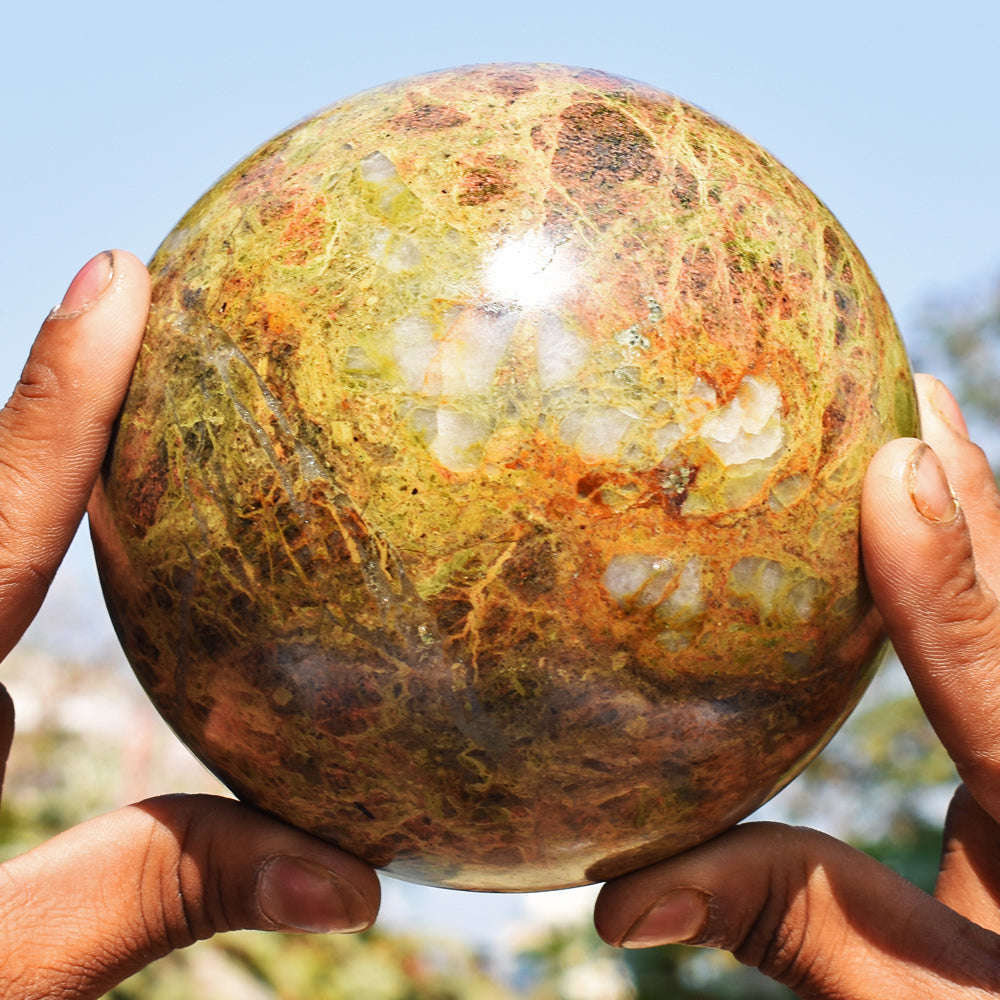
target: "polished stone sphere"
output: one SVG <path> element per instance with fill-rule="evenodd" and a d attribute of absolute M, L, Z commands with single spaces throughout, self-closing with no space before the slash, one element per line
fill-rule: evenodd
<path fill-rule="evenodd" d="M 867 462 L 884 441 L 917 430 L 910 368 L 888 307 L 860 253 L 826 208 L 793 174 L 753 142 L 677 97 L 597 72 L 550 66 L 482 66 L 408 79 L 345 100 L 269 141 L 217 183 L 169 234 L 151 264 L 155 293 L 143 350 L 94 503 L 93 534 L 110 611 L 135 672 L 175 732 L 242 798 L 407 880 L 501 892 L 559 887 L 612 877 L 704 841 L 755 809 L 807 764 L 858 700 L 884 639 L 859 567 L 859 493 Z"/>

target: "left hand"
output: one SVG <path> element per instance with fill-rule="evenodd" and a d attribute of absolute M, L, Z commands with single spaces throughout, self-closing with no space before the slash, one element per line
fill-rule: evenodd
<path fill-rule="evenodd" d="M 151 799 L 79 825 L 0 867 L 0 996 L 25 1000 L 95 998 L 155 958 L 219 931 L 240 928 L 313 931 L 359 931 L 371 925 L 379 906 L 379 885 L 372 870 L 350 855 L 238 803 L 221 797 L 176 795 Z M 44 322 L 17 387 L 0 416 L 0 659 L 10 652 L 34 617 L 83 514 L 137 357 L 149 303 L 149 276 L 139 260 L 117 250 L 94 258 L 73 281 L 62 303 Z M 14 709 L 7 691 L 0 684 L 0 782 L 14 733 Z"/>
<path fill-rule="evenodd" d="M 1000 602 L 1000 495 L 984 452 L 969 440 L 965 422 L 952 396 L 936 378 L 916 377 L 925 442 L 901 438 L 882 447 L 867 470 L 862 498 L 861 537 L 868 581 L 891 638 L 924 709 L 963 779 L 947 815 L 941 871 L 932 897 L 870 857 L 816 831 L 768 823 L 747 823 L 672 859 L 606 884 L 597 902 L 596 924 L 605 941 L 632 948 L 680 942 L 720 947 L 807 997 L 834 1000 L 969 1000 L 1000 995 Z"/>

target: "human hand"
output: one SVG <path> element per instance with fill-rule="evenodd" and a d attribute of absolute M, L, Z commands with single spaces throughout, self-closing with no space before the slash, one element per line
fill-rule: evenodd
<path fill-rule="evenodd" d="M 867 576 L 891 638 L 924 709 L 964 780 L 952 801 L 945 825 L 943 859 L 933 898 L 863 854 L 819 832 L 768 823 L 748 823 L 682 855 L 605 885 L 598 899 L 594 920 L 607 942 L 632 948 L 679 942 L 723 948 L 806 997 L 828 1000 L 925 1000 L 997 996 L 1000 988 L 1000 611 L 995 594 L 1000 585 L 1000 499 L 986 455 L 971 442 L 958 406 L 946 388 L 930 376 L 917 376 L 925 445 L 909 438 L 890 442 L 875 456 L 866 476 L 862 504 L 862 544 Z"/>
<path fill-rule="evenodd" d="M 224 797 L 175 795 L 152 799 L 89 821 L 0 866 L 0 996 L 23 999 L 95 997 L 158 957 L 220 931 L 240 928 L 319 931 L 358 931 L 372 924 L 379 905 L 379 885 L 373 872 L 356 858 Z M 0 660 L 13 648 L 36 613 L 84 511 L 137 355 L 149 302 L 149 276 L 136 257 L 117 251 L 96 257 L 76 276 L 62 303 L 44 322 L 17 387 L 0 416 Z M 14 709 L 7 691 L 0 685 L 0 783 L 14 730 Z"/>

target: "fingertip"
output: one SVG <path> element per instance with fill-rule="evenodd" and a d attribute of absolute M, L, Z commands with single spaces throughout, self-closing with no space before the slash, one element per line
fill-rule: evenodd
<path fill-rule="evenodd" d="M 921 439 L 913 437 L 901 437 L 892 440 L 881 447 L 870 461 L 864 481 L 863 494 L 878 491 L 901 480 L 901 473 L 911 457 L 919 447 L 925 443 Z"/>
<path fill-rule="evenodd" d="M 765 822 L 744 823 L 699 846 L 658 863 L 610 881 L 603 886 L 595 903 L 594 926 L 603 940 L 616 947 L 640 948 L 673 943 L 709 943 L 729 949 L 735 948 L 741 935 L 732 921 L 741 919 L 758 898 L 766 895 L 772 871 L 771 859 L 774 854 L 786 861 L 792 860 L 798 839 L 788 826 Z M 738 909 L 732 906 L 734 900 L 742 902 Z"/>
<path fill-rule="evenodd" d="M 922 424 L 926 431 L 936 423 L 940 423 L 950 432 L 968 440 L 970 436 L 968 428 L 959 404 L 949 389 L 938 377 L 925 373 L 918 373 L 914 376 Z"/>
<path fill-rule="evenodd" d="M 146 266 L 137 256 L 126 250 L 118 248 L 109 251 L 112 257 L 115 276 L 112 290 L 116 293 L 121 294 L 127 292 L 148 300 L 151 287 L 151 277 Z"/>
<path fill-rule="evenodd" d="M 4 515 L 3 563 L 0 567 L 0 655 L 11 649 L 35 614 L 80 521 L 128 387 L 144 331 L 150 300 L 150 279 L 144 266 L 130 252 L 116 251 L 96 255 L 70 283 L 62 305 L 45 319 L 7 404 L 0 411 L 0 498 Z"/>
<path fill-rule="evenodd" d="M 861 510 L 861 539 L 866 571 L 878 599 L 880 587 L 888 598 L 892 588 L 920 585 L 922 572 L 933 562 L 939 573 L 971 556 L 971 546 L 960 505 L 937 453 L 926 443 L 916 438 L 899 438 L 883 446 L 870 462 L 863 484 Z M 962 540 L 965 544 L 956 547 L 956 540 Z"/>
<path fill-rule="evenodd" d="M 147 268 L 134 254 L 122 249 L 109 249 L 96 254 L 81 267 L 67 288 L 59 305 L 51 310 L 45 321 L 63 324 L 79 318 L 97 308 L 103 303 L 123 294 L 137 294 L 141 297 L 147 297 L 151 282 Z"/>
<path fill-rule="evenodd" d="M 115 249 L 97 254 L 83 266 L 69 285 L 61 303 L 47 316 L 32 351 L 34 356 L 57 352 L 64 364 L 87 362 L 90 371 L 105 379 L 110 372 L 113 386 L 130 371 L 138 352 L 147 317 L 151 292 L 151 280 L 147 268 L 136 256 L 125 250 Z"/>
<path fill-rule="evenodd" d="M 103 251 L 92 258 L 81 267 L 71 282 L 59 305 L 49 313 L 49 320 L 66 320 L 74 318 L 93 308 L 106 291 L 110 288 L 114 278 L 114 251 Z"/>
<path fill-rule="evenodd" d="M 869 464 L 863 482 L 861 501 L 861 542 L 867 573 L 878 578 L 882 564 L 897 552 L 900 535 L 913 530 L 916 512 L 911 499 L 909 489 L 915 460 L 925 444 L 917 438 L 899 438 L 889 442 L 878 451 Z"/>
<path fill-rule="evenodd" d="M 708 919 L 709 895 L 700 890 L 683 886 L 656 893 L 648 904 L 638 909 L 616 905 L 602 890 L 595 907 L 595 928 L 602 939 L 611 946 L 629 949 L 639 949 L 673 943 L 695 943 L 700 940 Z"/>
<path fill-rule="evenodd" d="M 911 503 L 917 514 L 933 525 L 949 525 L 959 517 L 959 507 L 941 461 L 929 445 L 923 444 L 912 452 L 906 468 L 906 485 Z"/>
<path fill-rule="evenodd" d="M 271 857 L 261 866 L 256 889 L 257 905 L 266 921 L 278 929 L 288 929 L 311 933 L 354 933 L 370 928 L 377 914 L 377 906 L 373 907 L 363 879 L 342 877 L 342 865 L 332 865 L 292 854 Z"/>
<path fill-rule="evenodd" d="M 862 503 L 861 539 L 866 578 L 895 650 L 934 729 L 974 794 L 993 810 L 1000 809 L 1000 797 L 996 792 L 996 748 L 1000 743 L 1000 694 L 995 683 L 997 651 L 1000 646 L 1000 606 L 997 602 L 997 541 L 1000 537 L 1000 507 L 989 463 L 979 448 L 935 416 L 926 423 L 930 444 L 905 438 L 889 443 L 874 458 L 865 481 Z M 921 392 L 935 392 L 934 380 L 921 381 Z"/>
<path fill-rule="evenodd" d="M 371 926 L 377 918 L 381 902 L 381 885 L 375 870 L 355 856 L 327 842 L 298 830 L 285 827 L 294 834 L 295 841 L 287 845 L 308 863 L 322 869 L 331 881 L 335 893 L 343 894 L 347 918 L 343 924 L 328 929 L 340 932 L 354 932 L 364 930 Z"/>

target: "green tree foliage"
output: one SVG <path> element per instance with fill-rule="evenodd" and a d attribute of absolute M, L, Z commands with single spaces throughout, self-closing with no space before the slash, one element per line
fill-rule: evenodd
<path fill-rule="evenodd" d="M 388 934 L 373 930 L 363 935 L 314 937 L 246 932 L 230 933 L 173 955 L 140 972 L 109 993 L 106 1000 L 191 1000 L 194 996 L 214 1000 L 404 1000 L 512 1000 L 517 995 L 491 975 L 479 957 L 455 942 Z"/>
<path fill-rule="evenodd" d="M 986 445 L 991 452 L 996 448 L 996 428 L 1000 420 L 1000 393 L 997 388 L 1000 369 L 1000 276 L 980 288 L 937 297 L 928 303 L 919 319 L 920 335 L 912 353 L 916 367 L 933 372 L 943 378 L 958 398 L 975 437 L 979 438 L 976 429 L 987 435 Z"/>

